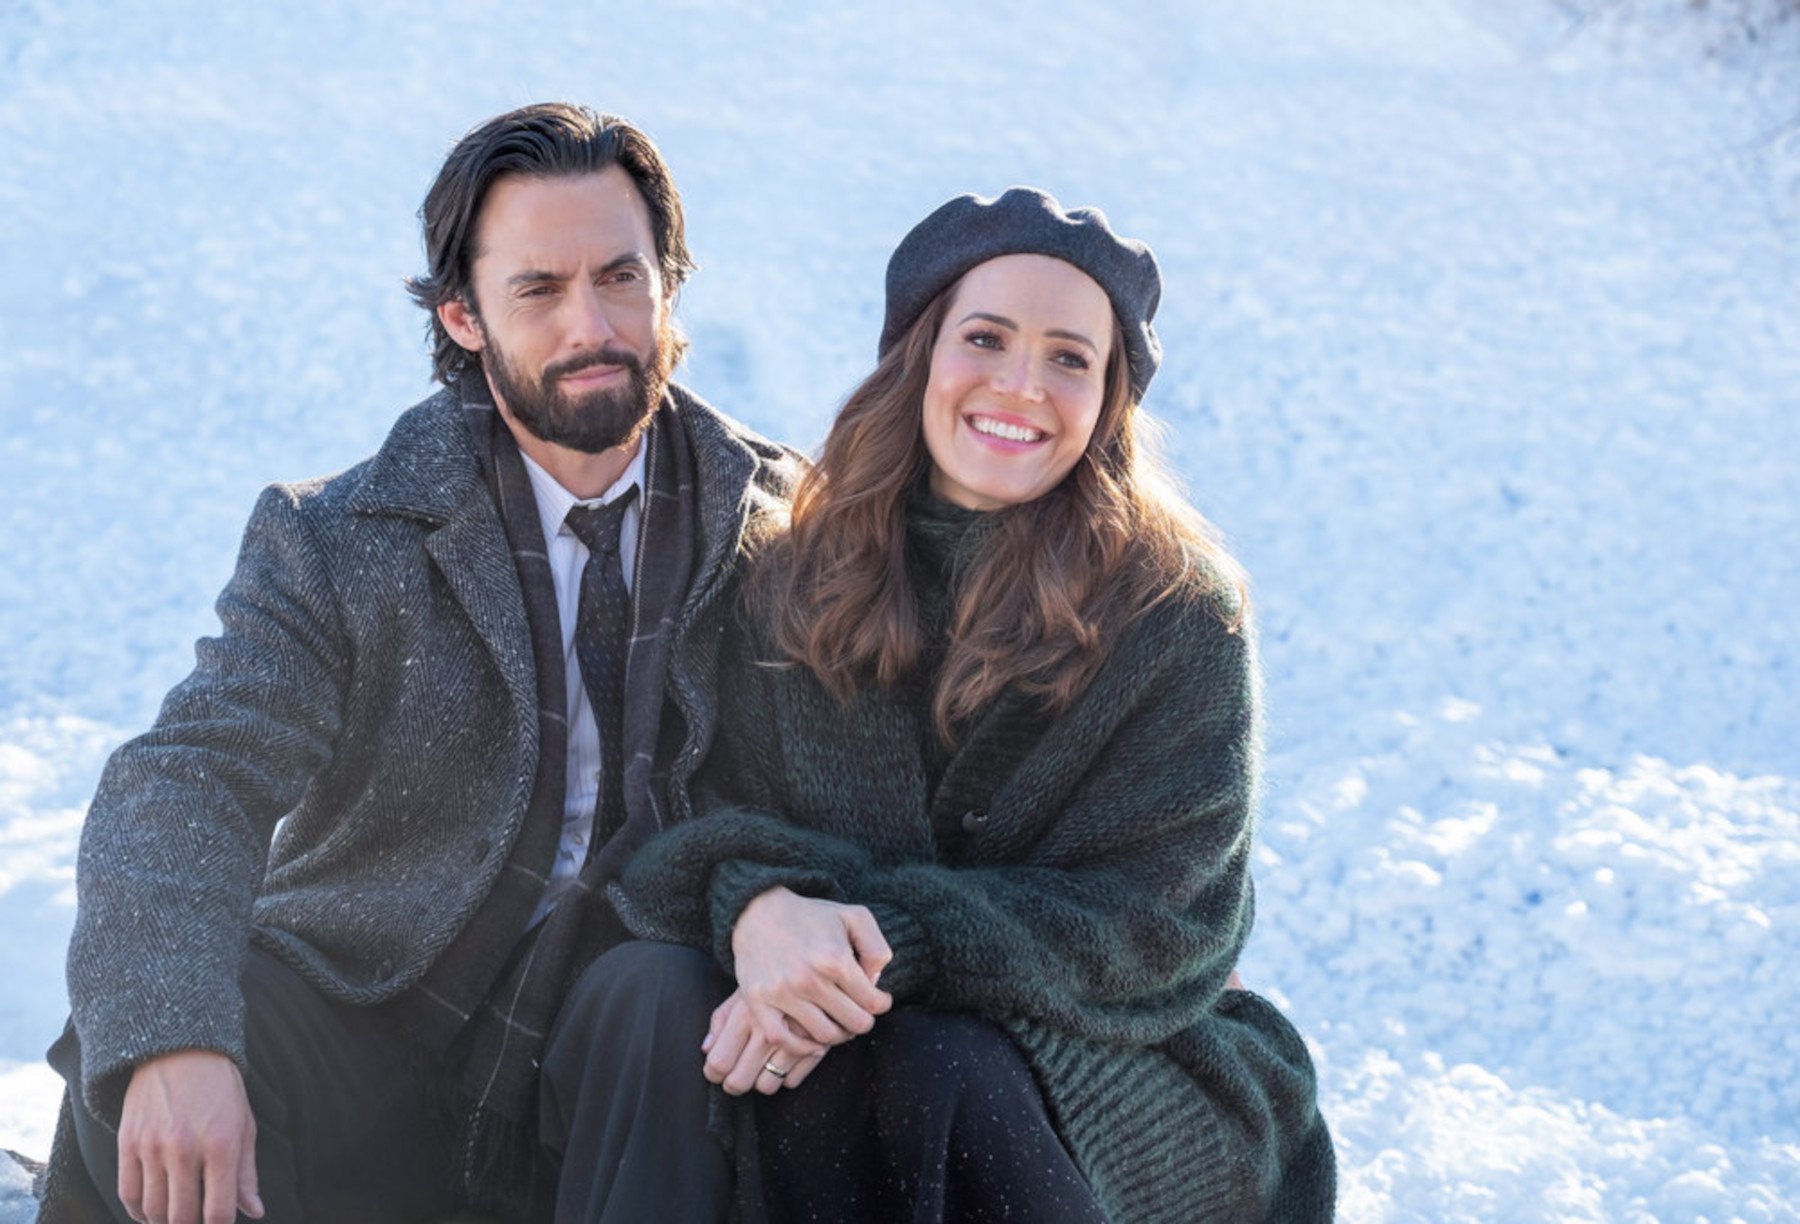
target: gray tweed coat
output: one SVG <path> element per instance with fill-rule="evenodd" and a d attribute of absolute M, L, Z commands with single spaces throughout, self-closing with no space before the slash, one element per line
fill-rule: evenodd
<path fill-rule="evenodd" d="M 338 476 L 265 490 L 248 524 L 236 570 L 218 603 L 223 632 L 198 644 L 196 670 L 169 695 L 153 728 L 112 756 L 87 819 L 80 850 L 80 902 L 68 965 L 72 1012 L 83 1050 L 85 1099 L 102 1119 L 116 1120 L 130 1066 L 170 1049 L 204 1046 L 244 1061 L 240 967 L 248 939 L 272 950 L 328 996 L 363 1006 L 390 999 L 420 979 L 488 895 L 522 826 L 537 767 L 537 703 L 529 630 L 513 561 L 454 394 L 443 391 L 405 412 L 376 456 Z M 755 515 L 778 506 L 794 474 L 790 452 L 754 436 L 681 388 L 671 390 L 688 434 L 698 481 L 694 577 L 671 647 L 667 692 L 683 729 L 658 808 L 671 823 L 687 813 L 686 782 L 714 731 L 717 651 L 742 535 Z"/>

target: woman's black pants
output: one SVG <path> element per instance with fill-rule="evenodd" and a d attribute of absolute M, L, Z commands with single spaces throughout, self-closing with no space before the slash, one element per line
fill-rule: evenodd
<path fill-rule="evenodd" d="M 904 1008 L 879 1018 L 872 1032 L 831 1050 L 802 1086 L 772 1095 L 726 1099 L 703 1080 L 701 1047 L 711 1012 L 733 987 L 708 956 L 686 947 L 635 942 L 612 950 L 587 971 L 566 1002 L 544 1058 L 541 1135 L 558 1169 L 557 1221 L 708 1221 L 729 1219 L 735 1199 L 742 1222 L 957 1221 L 1103 1222 L 1104 1217 L 1050 1124 L 1042 1096 L 1016 1048 L 998 1028 L 971 1017 Z"/>

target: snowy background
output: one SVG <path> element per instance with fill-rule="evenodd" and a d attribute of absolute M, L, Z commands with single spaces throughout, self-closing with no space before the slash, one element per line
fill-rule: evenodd
<path fill-rule="evenodd" d="M 414 211 L 451 140 L 477 121 L 522 102 L 564 96 L 628 114 L 659 140 L 683 190 L 701 270 L 680 305 L 695 346 L 683 380 L 762 430 L 808 447 L 874 354 L 885 256 L 907 227 L 950 194 L 1029 182 L 1106 211 L 1163 260 L 1165 364 L 1150 398 L 1195 501 L 1226 530 L 1255 577 L 1268 676 L 1272 756 L 1259 859 L 1260 916 L 1243 975 L 1284 1003 L 1315 1045 L 1349 1221 L 1768 1221 L 1800 1219 L 1800 207 L 1800 11 L 1791 0 L 1165 0 L 1140 4 L 598 5 L 332 0 L 302 6 L 0 0 L 0 924 L 0 1146 L 45 1154 L 59 1083 L 40 1058 L 60 1027 L 77 830 L 106 750 L 141 727 L 188 665 L 261 484 L 344 468 L 376 447 L 399 409 L 428 391 L 422 320 L 399 283 L 422 265 Z M 29 1222 L 33 1211 L 11 1172 L 0 1173 L 0 1224 Z"/>

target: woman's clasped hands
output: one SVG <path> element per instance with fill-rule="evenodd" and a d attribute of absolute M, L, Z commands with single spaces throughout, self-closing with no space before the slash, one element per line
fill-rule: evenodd
<path fill-rule="evenodd" d="M 830 1048 L 869 1031 L 894 1000 L 876 984 L 892 953 L 869 909 L 803 896 L 779 886 L 759 894 L 741 913 L 731 935 L 738 988 L 714 1011 L 704 1045 L 706 1078 L 734 1096 L 754 1089 L 765 1094 L 800 1086 Z"/>

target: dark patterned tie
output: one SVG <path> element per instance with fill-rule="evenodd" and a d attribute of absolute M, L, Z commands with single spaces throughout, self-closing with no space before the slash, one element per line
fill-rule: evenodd
<path fill-rule="evenodd" d="M 630 629 L 630 596 L 624 581 L 619 549 L 623 514 L 638 493 L 635 486 L 605 505 L 576 505 L 569 510 L 565 522 L 591 553 L 582 574 L 575 640 L 579 667 L 599 731 L 601 751 L 601 788 L 589 850 L 601 844 L 624 822 L 622 735 L 625 673 Z"/>

